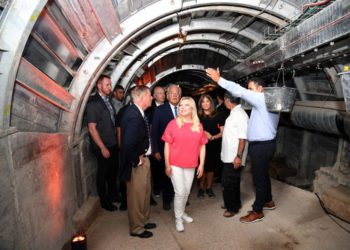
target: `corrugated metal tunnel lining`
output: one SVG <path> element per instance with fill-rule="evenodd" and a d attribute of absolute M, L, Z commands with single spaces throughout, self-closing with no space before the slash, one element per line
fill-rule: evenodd
<path fill-rule="evenodd" d="M 280 28 L 287 24 L 286 20 L 296 18 L 298 14 L 298 8 L 302 3 L 292 4 L 288 2 L 283 3 L 283 7 L 287 6 L 295 12 L 284 11 L 280 4 L 269 2 L 261 5 L 254 1 L 248 1 L 242 6 L 239 1 L 226 1 L 223 5 L 217 6 L 215 2 L 200 1 L 194 3 L 175 1 L 170 4 L 165 1 L 156 1 L 150 6 L 148 2 L 134 1 L 131 6 L 127 1 L 118 3 L 111 1 L 92 1 L 83 5 L 74 1 L 53 1 L 47 5 L 37 21 L 31 34 L 31 38 L 26 46 L 20 69 L 24 67 L 24 71 L 28 72 L 28 67 L 33 66 L 39 70 L 17 78 L 18 89 L 25 87 L 22 93 L 29 89 L 36 96 L 44 96 L 48 102 L 47 106 L 61 110 L 57 121 L 43 128 L 39 123 L 45 124 L 49 123 L 38 116 L 36 124 L 24 125 L 28 121 L 34 119 L 26 118 L 14 110 L 13 125 L 17 125 L 22 129 L 28 128 L 35 131 L 70 131 L 72 125 L 80 127 L 80 120 L 75 124 L 74 120 L 81 116 L 82 111 L 79 107 L 86 102 L 86 95 L 82 96 L 82 91 L 87 94 L 92 90 L 91 80 L 85 77 L 83 66 L 88 65 L 88 72 L 94 72 L 89 77 L 96 76 L 101 70 L 118 69 L 112 74 L 115 84 L 128 85 L 135 77 L 142 75 L 145 64 L 149 64 L 150 70 L 157 74 L 167 70 L 172 67 L 172 63 L 177 56 L 177 68 L 183 64 L 201 65 L 205 61 L 209 65 L 227 65 L 231 67 L 252 49 L 262 41 L 266 32 Z M 41 79 L 48 75 L 56 84 L 66 88 L 73 99 L 67 101 L 57 94 L 48 93 L 43 90 L 44 86 L 35 86 L 31 77 L 37 73 Z M 164 55 L 168 50 L 178 48 L 178 34 L 180 30 L 187 35 L 186 46 L 192 47 L 191 53 L 195 59 L 187 63 L 182 53 Z M 32 106 L 39 113 L 43 112 L 33 102 Z M 59 91 L 63 93 L 59 86 L 50 85 Z M 221 62 L 218 58 L 219 53 L 224 53 Z M 86 15 L 86 11 L 90 11 L 96 15 Z M 249 27 L 244 27 L 248 21 L 252 21 Z M 150 62 L 156 58 L 157 66 Z M 85 64 L 79 68 L 83 59 Z M 196 45 L 202 49 L 197 50 Z M 90 56 L 85 58 L 90 51 Z M 74 80 L 79 78 L 79 83 Z M 89 65 L 90 59 L 93 65 Z M 211 50 L 213 54 L 207 53 Z M 164 61 L 168 57 L 168 62 Z M 134 13 L 136 9 L 140 10 Z"/>
<path fill-rule="evenodd" d="M 92 1 L 91 4 L 83 5 L 74 1 L 54 1 L 47 5 L 37 21 L 25 48 L 19 72 L 33 72 L 29 74 L 22 74 L 17 76 L 16 88 L 20 94 L 14 94 L 17 101 L 13 101 L 12 124 L 22 130 L 50 132 L 60 131 L 74 134 L 71 129 L 79 134 L 84 105 L 93 86 L 93 79 L 103 71 L 111 74 L 113 83 L 127 86 L 136 81 L 146 84 L 161 83 L 162 78 L 179 70 L 183 72 L 184 77 L 193 69 L 198 70 L 209 66 L 220 67 L 225 75 L 229 76 L 236 68 L 242 73 L 241 67 L 249 68 L 248 62 L 257 61 L 258 56 L 248 57 L 255 51 L 265 48 L 269 50 L 280 47 L 279 42 L 274 40 L 283 34 L 282 30 L 291 23 L 308 18 L 300 10 L 306 1 L 293 2 L 263 1 L 259 4 L 255 1 L 245 1 L 244 6 L 238 1 L 228 1 L 216 6 L 215 2 L 201 1 L 194 3 L 178 1 L 169 4 L 165 1 L 156 1 L 151 5 L 147 2 L 141 2 L 130 6 L 127 1 L 118 3 L 111 1 Z M 46 100 L 41 106 L 34 101 L 29 102 L 37 116 L 34 120 L 29 117 L 34 113 L 21 114 L 16 103 L 26 103 L 25 99 L 29 98 L 32 94 Z M 259 69 L 261 73 L 269 66 L 273 72 L 278 64 L 277 56 L 267 65 L 257 64 L 252 74 Z M 34 77 L 37 73 L 39 79 L 50 81 L 46 76 L 50 77 L 53 81 L 50 87 L 36 85 Z M 204 78 L 198 83 L 188 82 L 189 93 L 208 83 Z M 48 121 L 42 114 L 46 112 L 42 109 L 57 110 L 59 116 L 49 118 L 57 121 Z M 186 43 L 179 48 L 179 33 L 186 34 Z M 332 9 L 346 12 L 346 8 L 341 1 Z M 88 17 L 85 13 L 88 10 L 96 14 Z M 45 90 L 45 88 L 57 88 L 54 92 Z M 329 34 L 326 39 L 333 38 Z M 112 28 L 111 23 L 116 23 Z M 145 20 L 140 22 L 134 20 Z"/>

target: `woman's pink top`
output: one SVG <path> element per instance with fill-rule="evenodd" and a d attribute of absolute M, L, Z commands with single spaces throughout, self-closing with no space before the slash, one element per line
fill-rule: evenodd
<path fill-rule="evenodd" d="M 186 168 L 194 168 L 198 166 L 198 162 L 200 149 L 200 146 L 207 143 L 207 139 L 205 133 L 201 124 L 200 125 L 200 132 L 196 132 L 191 130 L 192 123 L 184 123 L 180 129 L 175 119 L 173 119 L 167 126 L 165 131 L 161 139 L 170 145 L 169 160 L 169 164 L 175 166 Z"/>

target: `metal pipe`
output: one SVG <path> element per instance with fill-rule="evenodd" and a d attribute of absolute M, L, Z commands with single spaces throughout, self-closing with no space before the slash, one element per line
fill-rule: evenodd
<path fill-rule="evenodd" d="M 350 20 L 350 4 L 344 0 L 338 0 L 313 16 L 300 24 L 295 29 L 288 32 L 279 38 L 271 44 L 256 52 L 228 72 L 228 77 L 231 77 L 236 80 L 264 69 L 272 67 L 288 59 L 306 52 L 318 46 L 323 45 L 328 42 L 333 41 L 341 37 L 346 37 L 349 33 L 348 25 Z M 251 65 L 254 60 L 262 60 L 266 63 L 262 64 Z"/>

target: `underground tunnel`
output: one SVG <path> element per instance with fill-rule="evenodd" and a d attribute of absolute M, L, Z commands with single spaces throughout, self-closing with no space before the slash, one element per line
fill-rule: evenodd
<path fill-rule="evenodd" d="M 96 186 L 97 161 L 91 150 L 91 144 L 84 116 L 89 98 L 96 92 L 96 81 L 101 74 L 110 76 L 113 90 L 119 84 L 127 91 L 133 86 L 145 85 L 152 90 L 155 86 L 180 85 L 184 96 L 192 96 L 197 100 L 204 93 L 214 96 L 219 87 L 206 75 L 205 68 L 218 68 L 224 78 L 247 87 L 247 80 L 253 77 L 265 79 L 271 89 L 296 89 L 291 108 L 281 112 L 276 141 L 277 147 L 273 160 L 270 164 L 270 174 L 274 179 L 318 195 L 326 211 L 346 222 L 350 223 L 350 61 L 350 2 L 345 0 L 312 1 L 308 0 L 142 0 L 32 0 L 0 1 L 0 162 L 1 204 L 0 249 L 61 249 L 76 232 L 88 229 L 99 210 Z M 81 219 L 81 213 L 90 213 L 87 219 Z M 278 106 L 277 100 L 272 99 L 271 107 Z M 123 105 L 128 105 L 129 98 L 125 97 Z"/>

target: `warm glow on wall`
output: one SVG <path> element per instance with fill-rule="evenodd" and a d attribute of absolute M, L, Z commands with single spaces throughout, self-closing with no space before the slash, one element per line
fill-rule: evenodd
<path fill-rule="evenodd" d="M 50 220 L 54 221 L 51 228 L 54 235 L 60 235 L 65 227 L 64 212 L 64 208 L 66 205 L 64 201 L 64 177 L 66 176 L 64 172 L 67 166 L 67 153 L 65 153 L 65 140 L 62 140 L 62 136 L 57 134 L 55 135 L 38 135 L 36 144 L 41 155 L 37 160 L 37 167 L 40 168 L 41 174 L 41 179 L 42 185 L 47 188 L 44 191 L 44 200 L 47 204 L 47 208 L 50 212 L 51 216 Z"/>

